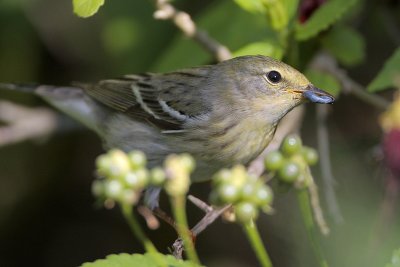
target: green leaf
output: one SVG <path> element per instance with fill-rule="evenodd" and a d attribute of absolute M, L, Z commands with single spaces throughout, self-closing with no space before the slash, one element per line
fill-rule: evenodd
<path fill-rule="evenodd" d="M 294 17 L 297 13 L 299 2 L 299 0 L 282 0 L 283 3 L 286 9 L 286 11 L 288 15 L 289 19 L 293 19 Z"/>
<path fill-rule="evenodd" d="M 362 36 L 358 32 L 351 28 L 346 26 L 336 26 L 326 35 L 321 40 L 323 47 L 336 57 L 340 63 L 350 66 L 360 63 L 364 59 L 365 55 L 365 42 Z"/>
<path fill-rule="evenodd" d="M 263 0 L 234 0 L 241 8 L 249 12 L 254 13 L 264 14 L 265 12 L 265 8 L 263 2 Z"/>
<path fill-rule="evenodd" d="M 277 34 L 266 26 L 265 16 L 257 15 L 247 12 L 240 8 L 231 0 L 216 1 L 202 12 L 199 17 L 196 17 L 196 22 L 199 28 L 207 31 L 210 37 L 214 38 L 222 44 L 227 46 L 233 51 L 237 50 L 251 42 L 256 42 L 263 38 L 274 39 L 278 40 Z M 177 37 L 170 43 L 168 48 L 164 50 L 164 54 L 160 56 L 159 62 L 152 67 L 152 71 L 157 71 L 164 72 L 179 68 L 183 68 L 201 64 L 208 63 L 212 60 L 211 54 L 203 49 L 199 44 L 192 40 L 184 37 L 178 32 Z M 229 22 L 225 18 L 230 18 Z"/>
<path fill-rule="evenodd" d="M 400 48 L 397 48 L 393 54 L 385 63 L 383 67 L 378 74 L 368 86 L 367 89 L 370 92 L 375 92 L 383 90 L 390 87 L 395 86 L 395 79 L 400 79 Z"/>
<path fill-rule="evenodd" d="M 277 44 L 269 41 L 270 40 L 266 40 L 262 42 L 256 42 L 246 45 L 233 53 L 233 57 L 248 55 L 262 55 L 272 57 L 276 59 L 282 59 L 284 52 L 283 48 Z"/>
<path fill-rule="evenodd" d="M 308 19 L 306 23 L 302 24 L 298 23 L 295 29 L 296 30 L 295 35 L 296 39 L 301 41 L 306 40 L 316 35 L 320 32 L 326 29 L 333 24 L 338 20 L 356 4 L 358 0 L 331 0 L 326 2 L 315 11 L 312 16 Z"/>
<path fill-rule="evenodd" d="M 98 9 L 104 4 L 104 0 L 73 0 L 73 9 L 75 14 L 81 17 L 86 18 L 91 16 L 97 13 Z"/>
<path fill-rule="evenodd" d="M 309 69 L 305 71 L 305 73 L 306 77 L 310 80 L 312 84 L 336 97 L 340 94 L 341 86 L 338 80 L 331 75 L 323 72 L 311 69 Z"/>
<path fill-rule="evenodd" d="M 122 254 L 110 255 L 106 257 L 106 259 L 97 260 L 91 263 L 85 263 L 80 267 L 114 267 L 118 266 L 125 267 L 135 266 L 152 267 L 158 267 L 161 265 L 158 263 L 162 262 L 169 267 L 202 267 L 198 265 L 187 261 L 178 260 L 174 257 L 172 255 L 154 254 L 147 253 L 143 255 L 141 254 L 128 254 L 124 253 Z"/>
<path fill-rule="evenodd" d="M 260 14 L 265 15 L 270 25 L 274 30 L 279 31 L 283 30 L 287 26 L 289 21 L 295 13 L 297 9 L 298 0 L 234 0 L 241 8 L 251 13 L 256 14 Z"/>

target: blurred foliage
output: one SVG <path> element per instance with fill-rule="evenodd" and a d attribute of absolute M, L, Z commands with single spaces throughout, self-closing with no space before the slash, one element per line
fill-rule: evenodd
<path fill-rule="evenodd" d="M 131 238 L 129 230 L 118 212 L 112 213 L 93 209 L 93 199 L 90 193 L 94 157 L 101 152 L 101 144 L 95 136 L 75 126 L 75 131 L 56 134 L 46 141 L 30 141 L 0 149 L 0 266 L 76 266 L 83 262 L 95 260 L 111 253 L 130 252 L 141 252 L 140 246 Z M 75 80 L 89 81 L 129 73 L 152 71 L 166 71 L 195 65 L 214 63 L 211 55 L 174 28 L 171 22 L 153 20 L 154 7 L 151 1 L 107 1 L 95 16 L 84 20 L 73 15 L 72 1 L 52 0 L 1 0 L 0 8 L 0 81 L 29 81 L 60 84 Z M 328 51 L 351 76 L 373 93 L 395 87 L 399 71 L 400 19 L 399 1 L 348 0 L 310 1 L 285 0 L 279 1 L 246 0 L 201 0 L 191 1 L 175 0 L 173 4 L 191 14 L 198 26 L 233 51 L 235 55 L 260 53 L 282 59 L 304 71 L 317 86 L 339 96 L 341 83 L 329 74 L 311 70 L 307 66 L 317 51 Z M 331 219 L 332 234 L 322 242 L 331 266 L 384 266 L 400 240 L 399 205 L 395 206 L 391 221 L 379 222 L 385 193 L 386 171 L 379 160 L 382 156 L 376 147 L 381 141 L 381 134 L 377 119 L 379 112 L 354 97 L 343 95 L 333 108 L 329 125 L 334 173 L 338 183 L 337 191 L 345 220 L 345 224 L 335 225 Z M 276 214 L 267 218 L 261 217 L 261 229 L 273 261 L 279 266 L 317 266 L 302 225 L 301 218 L 293 194 L 278 193 L 275 198 Z M 256 266 L 251 249 L 242 245 L 247 241 L 238 234 L 238 227 L 218 222 L 197 240 L 198 251 L 207 266 Z M 316 146 L 315 109 L 309 108 L 301 130 L 306 145 Z M 156 239 L 161 251 L 166 252 L 176 233 L 163 225 L 160 230 L 148 233 L 152 239 Z M 31 96 L 0 93 L 1 97 L 32 105 L 44 105 L 41 101 Z M 193 188 L 195 195 L 205 200 L 209 191 L 208 184 L 200 184 Z M 192 224 L 202 215 L 196 210 L 190 210 Z M 314 171 L 318 184 L 321 176 L 318 166 Z M 319 2 L 323 3 L 307 10 L 305 5 Z M 379 94 L 390 99 L 391 90 Z M 298 20 L 305 13 L 305 21 Z"/>
<path fill-rule="evenodd" d="M 368 91 L 373 92 L 382 91 L 380 90 L 386 89 L 389 87 L 394 87 L 400 83 L 400 48 L 397 48 L 393 55 L 386 61 L 383 67 L 376 77 L 374 79 L 368 86 Z M 396 83 L 396 78 L 397 80 L 397 84 Z"/>
<path fill-rule="evenodd" d="M 357 0 L 332 0 L 328 1 L 315 11 L 315 13 L 311 16 L 309 20 L 303 24 L 297 24 L 296 29 L 296 39 L 302 41 L 309 39 L 316 36 L 320 32 L 325 30 L 344 16 L 348 12 L 349 12 L 354 5 L 359 1 Z"/>
<path fill-rule="evenodd" d="M 340 82 L 335 78 L 330 75 L 318 70 L 316 70 L 308 69 L 305 73 L 306 75 L 313 84 L 320 88 L 322 88 L 334 96 L 338 96 L 340 92 L 341 88 Z"/>
<path fill-rule="evenodd" d="M 322 47 L 328 51 L 342 64 L 347 66 L 351 66 L 356 65 L 362 62 L 365 58 L 365 42 L 362 35 L 357 31 L 350 27 L 343 25 L 336 25 L 324 36 L 321 39 Z"/>
<path fill-rule="evenodd" d="M 113 255 L 107 256 L 107 258 L 102 260 L 98 260 L 92 263 L 86 263 L 81 266 L 84 267 L 99 267 L 132 266 L 159 266 L 154 259 L 154 255 L 148 253 L 143 255 L 141 254 L 135 254 L 131 255 L 125 254 Z M 177 259 L 171 255 L 166 255 L 160 254 L 158 256 L 163 258 L 168 267 L 199 267 L 201 266 L 188 262 L 182 261 Z"/>
<path fill-rule="evenodd" d="M 385 266 L 386 267 L 400 267 L 400 249 L 399 249 L 395 251 L 394 250 L 392 258 L 390 263 Z"/>

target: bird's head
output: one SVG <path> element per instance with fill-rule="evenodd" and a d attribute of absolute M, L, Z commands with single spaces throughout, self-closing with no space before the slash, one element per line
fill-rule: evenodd
<path fill-rule="evenodd" d="M 263 56 L 242 56 L 221 63 L 217 65 L 221 69 L 223 74 L 220 78 L 224 83 L 229 83 L 231 87 L 234 91 L 229 103 L 239 107 L 247 107 L 252 114 L 263 114 L 268 118 L 270 122 L 277 122 L 289 111 L 301 103 L 308 101 L 316 103 L 328 104 L 334 102 L 334 97 L 328 93 L 317 88 L 301 73 L 287 64 L 271 58 Z"/>

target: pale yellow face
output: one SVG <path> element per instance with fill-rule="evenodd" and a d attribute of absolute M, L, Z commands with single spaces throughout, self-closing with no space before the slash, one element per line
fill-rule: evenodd
<path fill-rule="evenodd" d="M 220 86 L 230 87 L 231 92 L 228 101 L 233 105 L 241 108 L 244 113 L 247 111 L 249 116 L 260 117 L 269 123 L 274 123 L 278 121 L 289 111 L 296 106 L 305 101 L 303 94 L 311 85 L 307 78 L 300 72 L 286 64 L 277 60 L 263 56 L 246 56 L 230 60 L 217 65 L 220 70 L 218 72 L 218 80 L 216 83 L 224 84 Z M 247 107 L 247 110 L 243 110 L 243 107 Z M 225 98 L 229 96 L 224 95 Z"/>

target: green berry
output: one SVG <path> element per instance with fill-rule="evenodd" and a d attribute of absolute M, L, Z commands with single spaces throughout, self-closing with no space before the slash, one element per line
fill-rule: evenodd
<path fill-rule="evenodd" d="M 121 192 L 120 201 L 124 203 L 132 205 L 136 203 L 138 199 L 138 194 L 134 190 L 128 189 L 126 189 Z"/>
<path fill-rule="evenodd" d="M 153 185 L 158 186 L 162 185 L 165 181 L 166 179 L 166 175 L 163 169 L 159 167 L 155 167 L 157 168 L 153 168 L 150 172 L 150 183 Z"/>
<path fill-rule="evenodd" d="M 145 167 L 147 161 L 146 158 L 145 154 L 142 151 L 136 150 L 132 151 L 128 154 L 128 155 L 131 165 L 134 170 L 139 169 Z"/>
<path fill-rule="evenodd" d="M 241 190 L 241 200 L 248 201 L 252 202 L 252 201 L 257 190 L 257 184 L 255 183 L 248 183 L 244 185 Z"/>
<path fill-rule="evenodd" d="M 283 165 L 279 171 L 279 176 L 281 180 L 285 182 L 290 183 L 294 182 L 298 177 L 300 173 L 300 168 L 298 164 L 292 161 L 286 161 Z"/>
<path fill-rule="evenodd" d="M 235 214 L 238 220 L 243 223 L 247 223 L 251 221 L 251 220 L 255 220 L 258 216 L 258 210 L 254 204 L 249 202 L 242 202 L 235 206 Z"/>
<path fill-rule="evenodd" d="M 289 135 L 283 140 L 282 144 L 281 149 L 284 154 L 288 156 L 290 156 L 294 154 L 299 152 L 302 146 L 302 143 L 300 137 L 297 135 Z"/>
<path fill-rule="evenodd" d="M 276 171 L 280 169 L 284 162 L 284 158 L 282 154 L 278 151 L 272 151 L 265 157 L 265 161 L 264 161 L 266 169 L 270 171 Z"/>
<path fill-rule="evenodd" d="M 101 154 L 103 155 L 98 156 L 96 160 L 96 165 L 98 173 L 102 176 L 108 176 L 110 175 L 111 165 L 111 161 L 110 157 L 106 154 Z"/>
<path fill-rule="evenodd" d="M 249 177 L 246 168 L 242 165 L 235 165 L 232 169 L 232 174 L 230 182 L 233 185 L 238 188 L 240 188 L 244 186 L 248 180 Z"/>
<path fill-rule="evenodd" d="M 268 206 L 272 203 L 273 197 L 273 192 L 269 186 L 265 185 L 264 185 L 256 189 L 254 196 L 254 203 L 260 207 Z"/>
<path fill-rule="evenodd" d="M 131 168 L 129 159 L 127 155 L 123 151 L 116 149 L 114 149 L 108 152 L 108 153 L 110 160 L 110 175 L 113 177 L 120 177 L 126 174 L 130 169 Z"/>
<path fill-rule="evenodd" d="M 97 197 L 101 197 L 104 196 L 105 190 L 104 180 L 96 180 L 94 181 L 93 181 L 91 189 L 93 195 Z"/>
<path fill-rule="evenodd" d="M 308 147 L 303 147 L 301 152 L 304 159 L 307 163 L 307 164 L 311 166 L 311 165 L 315 165 L 318 161 L 318 154 L 316 150 L 312 148 Z"/>
<path fill-rule="evenodd" d="M 234 203 L 240 197 L 240 193 L 238 189 L 238 188 L 231 184 L 221 184 L 223 185 L 219 186 L 218 191 L 219 198 L 225 203 Z"/>
<path fill-rule="evenodd" d="M 135 190 L 140 189 L 146 186 L 148 182 L 148 173 L 146 169 L 140 169 L 136 171 L 131 171 L 127 173 L 124 177 L 124 180 L 128 186 Z"/>
<path fill-rule="evenodd" d="M 107 180 L 105 183 L 105 194 L 107 198 L 116 199 L 118 199 L 121 194 L 121 193 L 123 190 L 123 186 L 120 181 L 116 180 Z"/>
<path fill-rule="evenodd" d="M 185 154 L 187 153 L 180 155 L 180 160 L 183 167 L 190 173 L 195 169 L 195 161 L 193 157 L 189 154 Z"/>
<path fill-rule="evenodd" d="M 213 178 L 213 181 L 216 185 L 221 184 L 229 183 L 231 181 L 232 177 L 232 172 L 228 169 L 222 169 L 216 173 Z"/>

